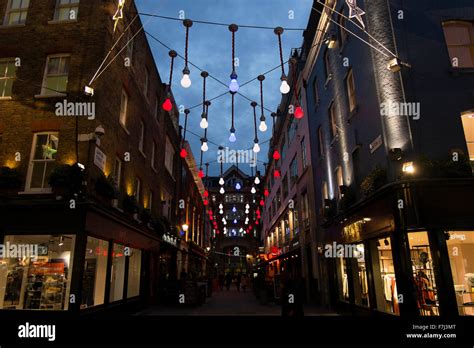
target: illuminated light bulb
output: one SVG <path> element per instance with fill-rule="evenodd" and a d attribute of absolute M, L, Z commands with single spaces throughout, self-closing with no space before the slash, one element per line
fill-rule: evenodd
<path fill-rule="evenodd" d="M 258 176 L 256 177 L 255 178 L 254 183 L 258 185 L 260 182 L 260 180 Z"/>
<path fill-rule="evenodd" d="M 223 207 L 222 203 L 220 204 L 219 205 L 219 209 L 223 209 Z"/>
<path fill-rule="evenodd" d="M 264 191 L 264 196 L 269 196 L 269 191 L 270 190 L 266 189 Z"/>
<path fill-rule="evenodd" d="M 201 120 L 200 124 L 200 128 L 205 129 L 208 127 L 208 122 L 206 118 L 204 116 Z"/>
<path fill-rule="evenodd" d="M 280 173 L 279 170 L 275 170 L 274 172 L 274 176 L 275 178 L 279 178 L 280 177 Z"/>
<path fill-rule="evenodd" d="M 265 132 L 268 128 L 265 122 L 266 121 L 261 121 L 259 126 L 259 130 L 262 132 Z"/>
<path fill-rule="evenodd" d="M 258 143 L 254 143 L 253 150 L 253 152 L 257 153 L 260 152 L 260 147 Z"/>
<path fill-rule="evenodd" d="M 250 205 L 248 204 L 246 204 L 245 208 L 248 209 L 250 208 Z"/>
<path fill-rule="evenodd" d="M 223 183 L 225 183 L 223 178 L 222 177 L 219 179 L 219 183 L 221 186 L 225 184 Z"/>
<path fill-rule="evenodd" d="M 234 224 L 237 224 L 237 220 L 235 218 L 233 221 Z"/>
<path fill-rule="evenodd" d="M 257 193 L 256 192 L 256 191 L 255 187 L 252 187 L 251 192 L 253 194 Z"/>
<path fill-rule="evenodd" d="M 239 85 L 237 81 L 237 74 L 236 74 L 233 72 L 230 77 L 231 79 L 229 86 L 229 91 L 233 93 L 236 93 L 239 89 Z"/>
<path fill-rule="evenodd" d="M 230 142 L 234 142 L 236 141 L 236 137 L 234 132 L 231 132 L 230 137 L 229 135 L 229 140 Z"/>
<path fill-rule="evenodd" d="M 167 111 L 168 112 L 172 110 L 172 104 L 170 98 L 166 98 L 165 102 L 162 105 L 163 110 Z"/>
<path fill-rule="evenodd" d="M 222 194 L 226 193 L 225 192 L 224 188 L 222 187 L 221 187 L 219 192 Z"/>
<path fill-rule="evenodd" d="M 198 173 L 199 178 L 203 178 L 204 177 L 204 173 L 202 169 L 200 169 Z"/>
<path fill-rule="evenodd" d="M 237 210 L 235 206 L 232 208 L 232 212 L 234 212 L 234 214 Z"/>
<path fill-rule="evenodd" d="M 260 202 L 260 205 L 263 206 L 264 206 L 264 203 L 265 205 L 263 198 Z"/>
<path fill-rule="evenodd" d="M 241 187 L 240 183 L 237 183 L 235 187 L 238 191 L 239 189 L 240 191 Z"/>
<path fill-rule="evenodd" d="M 246 214 L 249 214 L 249 210 L 247 208 L 245 211 Z"/>
<path fill-rule="evenodd" d="M 255 225 L 258 225 L 259 224 L 258 219 L 256 222 L 255 220 Z"/>
<path fill-rule="evenodd" d="M 204 197 L 206 197 L 206 199 L 209 195 L 209 193 L 206 189 L 204 192 Z M 212 213 L 211 210 L 210 213 Z"/>
<path fill-rule="evenodd" d="M 203 141 L 205 142 L 202 143 L 201 150 L 204 152 L 208 151 L 208 146 L 207 142 Z"/>
<path fill-rule="evenodd" d="M 206 207 L 208 204 L 208 200 L 204 200 L 203 203 Z M 212 220 L 212 214 L 210 217 L 210 220 Z"/>
<path fill-rule="evenodd" d="M 180 156 L 183 158 L 186 158 L 187 156 L 187 152 L 183 147 L 180 152 Z"/>
<path fill-rule="evenodd" d="M 300 119 L 304 116 L 304 114 L 303 110 L 301 106 L 297 106 L 294 112 L 294 114 L 295 118 Z"/>
<path fill-rule="evenodd" d="M 191 80 L 189 74 L 185 73 L 184 73 L 182 78 L 180 82 L 182 87 L 185 88 L 189 88 L 191 85 Z"/>
<path fill-rule="evenodd" d="M 223 214 L 223 210 L 221 208 L 219 212 L 221 214 Z"/>
<path fill-rule="evenodd" d="M 280 91 L 282 94 L 286 94 L 289 93 L 290 89 L 290 87 L 286 79 L 282 79 L 282 81 L 280 87 Z"/>

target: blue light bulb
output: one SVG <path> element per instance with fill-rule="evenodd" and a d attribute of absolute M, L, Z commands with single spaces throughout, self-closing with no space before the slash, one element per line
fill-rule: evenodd
<path fill-rule="evenodd" d="M 232 208 L 232 212 L 234 212 L 234 214 L 237 210 L 235 206 Z"/>
<path fill-rule="evenodd" d="M 236 78 L 232 79 L 231 80 L 231 81 L 229 85 L 229 90 L 234 93 L 238 91 L 239 89 L 239 85 Z"/>
<path fill-rule="evenodd" d="M 235 132 L 234 134 L 232 131 L 229 137 L 229 141 L 231 142 L 235 142 L 236 140 Z"/>
<path fill-rule="evenodd" d="M 233 222 L 235 224 L 237 224 L 237 220 L 235 218 Z"/>
<path fill-rule="evenodd" d="M 241 187 L 240 183 L 237 183 L 235 187 L 238 191 L 239 189 L 240 191 Z"/>

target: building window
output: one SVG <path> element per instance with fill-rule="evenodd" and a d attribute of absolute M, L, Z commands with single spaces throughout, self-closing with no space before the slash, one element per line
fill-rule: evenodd
<path fill-rule="evenodd" d="M 173 146 L 171 142 L 167 136 L 166 142 L 165 161 L 165 166 L 171 176 L 173 176 L 173 167 L 175 151 Z"/>
<path fill-rule="evenodd" d="M 0 287 L 1 291 L 0 302 L 0 309 L 17 310 L 46 310 L 57 311 L 68 310 L 71 287 L 71 280 L 73 276 L 73 258 L 75 246 L 75 235 L 34 235 L 6 235 L 2 241 L 5 245 L 18 246 L 17 252 L 22 253 L 21 257 L 4 257 L 3 252 L 0 256 Z"/>
<path fill-rule="evenodd" d="M 127 117 L 128 96 L 127 92 L 124 89 L 123 88 L 122 91 L 121 98 L 120 113 L 119 120 L 120 124 L 124 127 L 126 127 Z"/>
<path fill-rule="evenodd" d="M 297 156 L 295 155 L 290 165 L 291 181 L 291 187 L 293 187 L 297 181 L 298 179 L 298 169 Z"/>
<path fill-rule="evenodd" d="M 302 201 L 301 199 L 302 207 L 301 205 L 303 225 L 304 228 L 309 227 L 309 210 L 308 197 L 307 192 L 304 192 L 302 195 Z"/>
<path fill-rule="evenodd" d="M 355 86 L 353 74 L 353 70 L 351 69 L 350 69 L 346 78 L 346 85 L 348 97 L 349 105 L 349 112 L 353 112 L 356 108 L 357 103 L 356 100 Z"/>
<path fill-rule="evenodd" d="M 155 162 L 155 158 L 156 144 L 154 140 L 152 143 L 151 160 L 151 165 L 152 169 L 155 169 L 156 171 Z"/>
<path fill-rule="evenodd" d="M 370 300 L 369 296 L 367 272 L 367 267 L 365 257 L 365 244 L 362 243 L 354 245 L 354 257 L 350 259 L 351 266 L 358 271 L 355 275 L 354 284 L 355 291 L 354 292 L 355 297 L 354 302 L 358 305 L 369 307 L 370 305 Z"/>
<path fill-rule="evenodd" d="M 34 135 L 29 169 L 27 179 L 26 189 L 32 191 L 44 191 L 49 189 L 48 179 L 55 165 L 59 142 L 58 133 L 38 133 Z"/>
<path fill-rule="evenodd" d="M 140 129 L 139 146 L 139 150 L 144 157 L 145 155 L 144 151 L 145 135 L 145 125 L 143 121 L 141 119 L 140 122 Z"/>
<path fill-rule="evenodd" d="M 339 165 L 336 169 L 336 180 L 338 187 L 339 197 L 342 197 L 341 188 L 344 184 L 343 177 L 342 169 Z"/>
<path fill-rule="evenodd" d="M 449 233 L 449 238 L 447 241 L 447 246 L 452 273 L 454 286 L 458 307 L 459 315 L 465 316 L 467 315 L 474 316 L 474 308 L 472 304 L 474 301 L 474 231 L 454 231 Z"/>
<path fill-rule="evenodd" d="M 118 301 L 123 299 L 124 286 L 125 280 L 125 251 L 123 245 L 114 243 L 113 248 L 112 259 L 112 263 L 110 283 L 110 302 Z"/>
<path fill-rule="evenodd" d="M 8 58 L 4 59 L 0 59 L 0 97 L 12 97 L 12 88 L 13 82 L 16 76 L 16 72 L 15 59 L 13 58 Z"/>
<path fill-rule="evenodd" d="M 287 128 L 287 132 L 288 142 L 290 144 L 294 138 L 294 137 L 296 134 L 298 126 L 298 124 L 296 121 L 296 120 L 292 114 Z"/>
<path fill-rule="evenodd" d="M 106 277 L 108 258 L 109 242 L 107 241 L 98 239 L 88 236 L 87 239 L 82 287 L 81 309 L 104 304 L 105 289 L 106 283 Z"/>
<path fill-rule="evenodd" d="M 283 199 L 286 199 L 289 190 L 288 189 L 288 181 L 287 174 L 285 174 L 285 177 L 284 175 L 282 183 L 283 193 Z"/>
<path fill-rule="evenodd" d="M 301 141 L 301 145 L 302 163 L 302 169 L 305 170 L 307 166 L 307 157 L 305 141 L 304 137 Z"/>
<path fill-rule="evenodd" d="M 322 187 L 322 191 L 323 201 L 329 199 L 328 183 L 325 181 L 324 180 Z"/>
<path fill-rule="evenodd" d="M 323 131 L 321 126 L 319 126 L 318 129 L 318 151 L 319 157 L 323 157 L 324 155 L 324 138 Z"/>
<path fill-rule="evenodd" d="M 337 136 L 338 134 L 338 130 L 336 118 L 336 110 L 335 103 L 333 102 L 330 107 L 329 110 L 330 127 L 331 133 L 331 137 L 333 138 Z"/>
<path fill-rule="evenodd" d="M 128 257 L 129 261 L 128 275 L 127 294 L 127 298 L 139 296 L 140 290 L 141 266 L 142 251 L 138 249 L 130 248 L 130 256 Z"/>
<path fill-rule="evenodd" d="M 281 159 L 282 163 L 284 161 L 286 157 L 286 153 L 287 147 L 286 139 L 284 136 L 282 141 L 280 155 L 281 153 Z"/>
<path fill-rule="evenodd" d="M 141 181 L 139 178 L 135 178 L 134 188 L 134 192 L 133 195 L 138 205 L 139 203 L 140 205 L 140 201 L 141 185 Z"/>
<path fill-rule="evenodd" d="M 348 270 L 347 263 L 348 259 L 341 256 L 337 260 L 337 277 L 338 281 L 339 299 L 343 301 L 349 302 L 350 298 L 349 287 L 348 274 Z"/>
<path fill-rule="evenodd" d="M 318 84 L 318 79 L 315 77 L 313 80 L 312 86 L 313 88 L 313 97 L 315 108 L 319 105 L 319 101 Z"/>
<path fill-rule="evenodd" d="M 474 113 L 465 113 L 467 114 L 463 114 L 461 118 L 464 131 L 465 138 L 467 145 L 469 157 L 471 162 L 473 162 L 474 160 Z"/>
<path fill-rule="evenodd" d="M 276 209 L 278 210 L 280 208 L 281 204 L 281 189 L 280 187 L 277 191 L 276 196 Z"/>
<path fill-rule="evenodd" d="M 451 61 L 451 66 L 455 68 L 470 68 L 474 67 L 474 26 L 472 22 L 458 21 L 452 21 L 443 23 L 445 38 Z"/>
<path fill-rule="evenodd" d="M 67 91 L 68 78 L 70 61 L 70 55 L 53 55 L 47 57 L 46 66 L 42 87 L 41 95 L 54 95 L 63 93 Z"/>
<path fill-rule="evenodd" d="M 325 68 L 326 79 L 328 79 L 332 76 L 331 71 L 329 57 L 329 49 L 326 49 L 324 54 L 324 58 Z"/>
<path fill-rule="evenodd" d="M 113 171 L 112 173 L 116 186 L 117 189 L 120 189 L 121 185 L 122 169 L 122 161 L 117 157 L 116 157 L 114 162 Z"/>
<path fill-rule="evenodd" d="M 65 21 L 76 20 L 77 18 L 79 6 L 79 0 L 58 0 L 57 2 L 55 14 L 55 20 L 60 21 Z"/>
<path fill-rule="evenodd" d="M 10 0 L 8 4 L 6 14 L 6 18 L 4 22 L 7 25 L 15 25 L 24 24 L 26 20 L 29 4 L 30 0 Z"/>

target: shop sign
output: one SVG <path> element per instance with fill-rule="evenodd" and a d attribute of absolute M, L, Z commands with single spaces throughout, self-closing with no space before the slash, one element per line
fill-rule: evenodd
<path fill-rule="evenodd" d="M 296 240 L 292 242 L 291 245 L 291 249 L 293 249 L 299 247 L 300 243 L 299 240 Z"/>
<path fill-rule="evenodd" d="M 373 153 L 383 144 L 382 137 L 380 134 L 369 146 L 371 154 Z"/>
<path fill-rule="evenodd" d="M 95 148 L 94 159 L 94 164 L 104 172 L 105 172 L 106 159 L 106 155 L 96 146 Z"/>
<path fill-rule="evenodd" d="M 271 254 L 275 256 L 279 255 L 281 252 L 279 248 L 275 246 L 272 246 L 270 249 Z"/>
<path fill-rule="evenodd" d="M 164 234 L 162 238 L 164 242 L 166 242 L 176 247 L 177 247 L 177 237 L 174 237 L 168 234 Z"/>
<path fill-rule="evenodd" d="M 362 230 L 364 222 L 363 220 L 359 220 L 355 222 L 348 225 L 343 228 L 343 236 L 346 241 L 352 241 L 359 240 Z"/>
<path fill-rule="evenodd" d="M 47 256 L 49 252 L 48 246 L 46 245 L 38 245 L 38 255 L 41 256 Z"/>

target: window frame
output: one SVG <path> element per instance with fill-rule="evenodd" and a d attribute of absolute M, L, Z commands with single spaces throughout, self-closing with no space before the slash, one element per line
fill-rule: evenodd
<path fill-rule="evenodd" d="M 63 96 L 67 96 L 67 88 L 69 84 L 69 77 L 71 65 L 71 53 L 57 53 L 59 54 L 54 54 L 46 56 L 46 62 L 44 70 L 41 88 L 40 96 L 52 97 Z M 52 58 L 60 58 L 60 62 L 62 58 L 69 58 L 69 68 L 67 74 L 56 74 L 52 75 L 48 74 L 48 69 L 49 63 Z M 46 85 L 46 79 L 49 77 L 62 77 L 66 76 L 68 80 L 66 84 L 66 90 L 61 92 L 47 88 Z M 50 90 L 50 93 L 46 92 Z"/>
<path fill-rule="evenodd" d="M 3 90 L 0 91 L 0 99 L 10 99 L 13 95 L 13 84 L 14 80 L 12 83 L 12 90 L 10 95 L 5 95 L 6 88 L 8 80 L 10 79 L 15 80 L 16 78 L 16 67 L 15 63 L 16 63 L 15 57 L 7 57 L 3 58 L 0 58 L 0 63 L 6 62 L 6 68 L 5 73 L 4 75 L 0 75 L 0 81 L 6 80 Z M 9 71 L 9 63 L 11 62 L 13 63 L 14 71 L 14 75 L 15 76 L 11 77 L 6 76 L 8 71 Z"/>
<path fill-rule="evenodd" d="M 65 4 L 61 4 L 61 0 L 56 0 L 56 4 L 55 9 L 53 22 L 73 22 L 77 21 L 77 18 L 79 10 L 80 0 L 69 0 L 69 3 Z M 69 18 L 67 19 L 62 19 L 62 21 L 59 17 L 60 10 L 64 8 L 69 8 Z M 76 15 L 75 19 L 71 19 L 70 16 L 70 12 L 73 8 L 77 8 Z M 77 2 L 72 2 L 72 1 L 76 1 Z"/>
<path fill-rule="evenodd" d="M 348 71 L 345 81 L 347 94 L 349 110 L 350 114 L 357 110 L 357 103 L 356 92 L 354 76 L 352 66 Z"/>
<path fill-rule="evenodd" d="M 474 22 L 465 20 L 450 20 L 448 21 L 444 21 L 442 24 L 446 48 L 450 59 L 450 64 L 451 68 L 456 69 L 474 69 Z M 468 27 L 470 41 L 470 45 L 458 45 L 450 44 L 447 39 L 446 32 L 446 28 L 450 26 L 455 26 L 459 27 L 463 26 Z M 453 66 L 453 58 L 457 58 L 451 56 L 450 48 L 453 47 L 459 48 L 461 47 L 470 49 L 471 62 L 471 66 Z"/>
<path fill-rule="evenodd" d="M 138 148 L 140 153 L 146 158 L 145 149 L 145 134 L 146 130 L 145 129 L 145 122 L 142 120 L 140 120 L 140 131 Z"/>
<path fill-rule="evenodd" d="M 28 14 L 28 10 L 30 6 L 31 0 L 27 0 L 28 2 L 28 6 L 26 7 L 21 7 L 21 4 L 26 0 L 19 0 L 21 1 L 20 6 L 19 8 L 12 9 L 13 1 L 15 0 L 8 0 L 3 23 L 3 26 L 24 26 L 26 23 L 27 18 Z M 11 14 L 12 13 L 16 13 L 16 12 L 20 13 L 20 20 L 21 18 L 21 14 L 22 12 L 26 12 L 26 16 L 25 17 L 24 22 L 13 23 L 9 23 L 9 18 Z"/>
<path fill-rule="evenodd" d="M 336 105 L 334 101 L 330 104 L 328 111 L 330 123 L 330 127 L 331 135 L 332 139 L 336 138 L 338 134 L 338 129 L 336 121 L 335 109 Z"/>
<path fill-rule="evenodd" d="M 129 97 L 127 91 L 123 88 L 122 88 L 120 101 L 121 101 L 120 105 L 119 118 L 119 123 L 128 133 L 126 122 L 127 124 L 128 112 L 128 99 Z M 125 99 L 122 98 L 125 96 Z"/>

